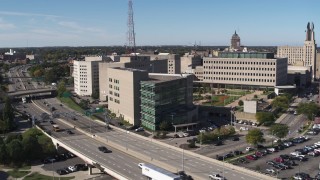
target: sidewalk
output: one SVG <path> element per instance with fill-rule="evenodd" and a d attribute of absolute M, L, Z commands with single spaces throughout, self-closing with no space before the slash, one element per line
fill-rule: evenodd
<path fill-rule="evenodd" d="M 249 100 L 250 100 L 254 98 L 254 95 L 258 95 L 258 96 L 263 94 L 263 91 L 254 91 L 253 93 L 242 96 L 237 100 L 236 100 L 233 102 L 229 104 L 225 105 L 225 107 L 233 107 L 238 106 L 238 103 L 241 99 L 242 101 Z"/>

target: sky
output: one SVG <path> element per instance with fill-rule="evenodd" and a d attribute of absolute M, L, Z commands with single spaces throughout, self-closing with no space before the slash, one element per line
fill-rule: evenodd
<path fill-rule="evenodd" d="M 305 32 L 308 21 L 314 22 L 316 39 L 319 45 L 320 29 L 320 0 L 133 0 L 134 21 L 137 46 L 144 45 L 189 45 L 220 46 L 229 46 L 231 37 L 235 30 L 240 36 L 242 46 L 276 46 L 280 45 L 301 46 L 305 38 Z M 127 28 L 128 0 L 27 0 L 1 0 L 0 13 L 0 47 L 32 47 L 55 46 L 104 46 L 123 45 L 127 44 Z"/>

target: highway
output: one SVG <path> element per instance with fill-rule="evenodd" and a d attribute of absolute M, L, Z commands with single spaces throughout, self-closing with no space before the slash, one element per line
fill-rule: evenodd
<path fill-rule="evenodd" d="M 228 167 L 224 164 L 218 164 L 208 160 L 199 155 L 194 156 L 184 152 L 184 151 L 164 146 L 154 142 L 154 140 L 150 139 L 144 139 L 132 134 L 132 132 L 126 133 L 122 131 L 115 129 L 111 130 L 107 130 L 104 125 L 91 120 L 73 111 L 66 107 L 61 107 L 59 102 L 55 99 L 46 99 L 45 101 L 52 106 L 56 107 L 57 111 L 63 116 L 68 113 L 66 121 L 74 126 L 75 126 L 100 137 L 105 137 L 106 140 L 113 142 L 120 146 L 121 146 L 121 151 L 126 152 L 132 151 L 137 152 L 143 155 L 147 158 L 156 160 L 161 162 L 165 164 L 172 169 L 173 166 L 175 171 L 184 169 L 186 172 L 194 177 L 198 177 L 202 179 L 207 179 L 209 174 L 213 172 L 217 172 L 225 175 L 228 179 L 232 180 L 245 179 L 262 179 L 249 173 L 245 173 Z M 36 100 L 37 105 L 48 111 L 49 109 L 43 102 L 44 100 Z M 76 117 L 77 120 L 72 120 L 72 116 Z"/>
<path fill-rule="evenodd" d="M 42 121 L 40 117 L 43 112 L 31 103 L 27 103 L 22 105 L 16 105 L 16 108 L 21 111 L 25 111 L 30 114 L 34 115 L 38 121 L 41 121 L 41 126 L 50 131 L 52 136 L 58 139 L 73 149 L 88 157 L 94 161 L 114 171 L 124 175 L 132 179 L 146 179 L 146 177 L 142 176 L 141 171 L 137 164 L 142 162 L 136 158 L 131 156 L 111 147 L 101 143 L 98 141 L 78 131 L 71 128 L 63 123 L 59 122 L 57 119 L 53 119 L 54 122 L 59 125 L 62 130 L 60 132 L 56 132 L 52 131 L 52 126 L 49 122 L 49 120 Z M 98 150 L 98 146 L 101 146 L 102 144 L 112 151 L 112 153 L 103 153 Z M 74 134 L 70 135 L 66 133 L 66 130 L 71 130 Z"/>

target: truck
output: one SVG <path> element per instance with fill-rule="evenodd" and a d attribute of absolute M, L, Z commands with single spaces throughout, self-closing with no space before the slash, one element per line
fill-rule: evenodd
<path fill-rule="evenodd" d="M 149 179 L 154 180 L 181 180 L 180 176 L 175 174 L 171 172 L 154 165 L 150 164 L 140 163 L 138 165 L 142 170 L 142 175 L 147 176 Z"/>
<path fill-rule="evenodd" d="M 53 124 L 53 131 L 57 132 L 60 131 L 59 125 Z"/>

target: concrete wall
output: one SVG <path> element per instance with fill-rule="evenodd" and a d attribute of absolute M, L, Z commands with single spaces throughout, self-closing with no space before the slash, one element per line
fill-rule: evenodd
<path fill-rule="evenodd" d="M 257 101 L 243 101 L 244 103 L 244 112 L 247 113 L 254 113 L 254 115 L 257 111 Z"/>

